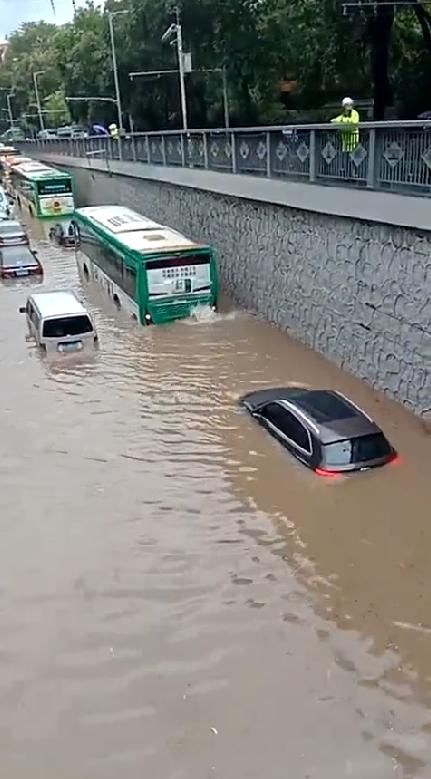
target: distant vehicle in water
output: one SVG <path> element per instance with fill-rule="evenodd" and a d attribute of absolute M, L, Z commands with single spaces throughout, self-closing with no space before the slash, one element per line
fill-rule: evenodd
<path fill-rule="evenodd" d="M 21 278 L 35 275 L 41 277 L 43 274 L 43 269 L 36 252 L 32 251 L 28 245 L 0 245 L 0 275 L 2 279 Z"/>
<path fill-rule="evenodd" d="M 2 219 L 0 222 L 0 246 L 21 245 L 29 245 L 29 240 L 27 234 L 21 224 L 17 220 L 9 219 Z"/>
<path fill-rule="evenodd" d="M 73 292 L 66 291 L 55 291 L 38 293 L 30 295 L 25 306 L 19 309 L 20 313 L 26 314 L 30 335 L 34 337 L 38 346 L 46 350 L 54 350 L 60 353 L 81 352 L 98 343 L 98 337 L 92 317 Z"/>
<path fill-rule="evenodd" d="M 50 240 L 60 246 L 67 248 L 74 247 L 77 243 L 77 234 L 74 219 L 68 224 L 64 226 L 61 222 L 52 226 L 49 231 L 49 236 Z"/>
<path fill-rule="evenodd" d="M 275 388 L 254 391 L 243 396 L 240 402 L 260 424 L 264 427 L 297 459 L 320 475 L 327 476 L 382 466 L 396 459 L 397 455 L 379 427 L 357 406 L 337 391 L 288 388 Z"/>
<path fill-rule="evenodd" d="M 39 162 L 34 161 L 13 166 L 9 173 L 10 189 L 16 199 L 17 205 L 21 208 L 25 206 L 31 215 L 41 218 L 60 217 L 71 215 L 74 211 L 74 201 L 72 177 L 67 173 L 47 166 Z"/>
<path fill-rule="evenodd" d="M 0 220 L 7 220 L 10 218 L 12 211 L 12 206 L 9 200 L 9 198 L 4 188 L 0 186 Z"/>
<path fill-rule="evenodd" d="M 74 215 L 82 253 L 87 254 L 88 260 L 77 257 L 78 263 L 86 276 L 98 280 L 118 306 L 123 308 L 143 324 L 162 323 L 189 316 L 198 307 L 204 306 L 215 310 L 218 297 L 218 283 L 216 257 L 213 247 L 196 243 L 171 228 L 161 225 L 127 208 L 115 206 L 77 208 Z"/>
<path fill-rule="evenodd" d="M 0 148 L 0 176 L 4 177 L 5 172 L 7 169 L 7 160 L 11 157 L 16 157 L 20 155 L 20 152 L 15 147 L 2 145 Z"/>

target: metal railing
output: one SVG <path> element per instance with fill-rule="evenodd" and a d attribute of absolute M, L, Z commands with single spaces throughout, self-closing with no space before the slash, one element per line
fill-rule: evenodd
<path fill-rule="evenodd" d="M 32 141 L 19 144 L 29 153 L 53 154 L 77 157 L 116 159 L 152 165 L 183 167 L 312 183 L 356 187 L 426 196 L 431 193 L 431 122 L 412 121 L 404 122 L 360 123 L 357 136 L 350 126 L 332 124 L 245 128 L 230 130 L 201 130 L 134 133 L 117 141 L 104 137 L 92 137 L 84 139 L 56 139 Z"/>

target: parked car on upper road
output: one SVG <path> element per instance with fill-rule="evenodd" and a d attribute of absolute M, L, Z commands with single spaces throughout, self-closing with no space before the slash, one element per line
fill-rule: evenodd
<path fill-rule="evenodd" d="M 45 128 L 45 129 L 38 131 L 37 136 L 38 139 L 43 140 L 53 139 L 57 138 L 57 134 L 55 129 Z"/>
<path fill-rule="evenodd" d="M 332 390 L 313 390 L 293 388 L 274 388 L 251 392 L 242 397 L 241 403 L 284 447 L 300 461 L 320 475 L 324 476 L 366 469 L 383 465 L 397 458 L 396 452 L 385 437 L 382 431 L 367 414 L 340 393 Z"/>

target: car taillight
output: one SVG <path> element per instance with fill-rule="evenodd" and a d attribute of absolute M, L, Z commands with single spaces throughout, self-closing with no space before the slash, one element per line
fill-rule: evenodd
<path fill-rule="evenodd" d="M 332 471 L 324 469 L 325 468 L 316 467 L 315 469 L 315 473 L 320 476 L 328 478 L 335 478 L 339 477 L 340 473 Z"/>
<path fill-rule="evenodd" d="M 393 465 L 397 465 L 401 464 L 402 461 L 400 456 L 398 453 L 394 452 L 394 453 L 390 460 L 389 459 L 389 464 Z"/>

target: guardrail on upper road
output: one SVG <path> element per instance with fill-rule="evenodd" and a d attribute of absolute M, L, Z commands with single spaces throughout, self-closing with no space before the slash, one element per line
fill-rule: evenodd
<path fill-rule="evenodd" d="M 412 121 L 404 122 L 361 123 L 358 127 L 358 136 L 352 135 L 352 126 L 331 124 L 272 127 L 241 128 L 233 130 L 202 130 L 135 133 L 116 141 L 101 136 L 84 139 L 34 141 L 21 144 L 30 154 L 36 149 L 45 152 L 77 157 L 120 159 L 154 165 L 177 166 L 306 182 L 317 184 L 328 184 L 400 192 L 413 195 L 429 195 L 431 191 L 431 122 Z"/>

